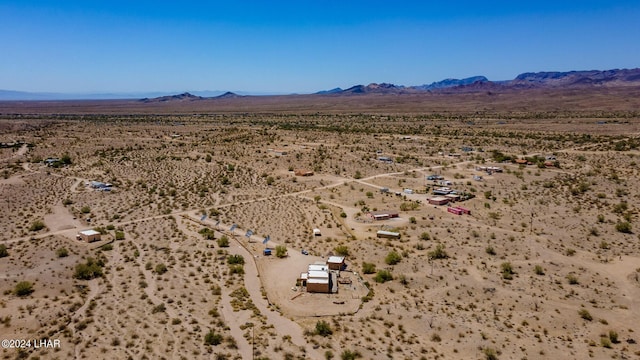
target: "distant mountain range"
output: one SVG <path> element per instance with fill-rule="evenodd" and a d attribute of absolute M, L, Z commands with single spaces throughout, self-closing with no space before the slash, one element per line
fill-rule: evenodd
<path fill-rule="evenodd" d="M 331 96 L 369 94 L 412 94 L 430 92 L 453 93 L 462 93 L 478 91 L 503 91 L 542 88 L 574 88 L 640 85 L 640 68 L 630 69 L 597 70 L 583 71 L 522 73 L 512 80 L 498 81 L 491 81 L 483 76 L 477 76 L 461 79 L 447 79 L 429 84 L 410 86 L 398 85 L 386 83 L 372 83 L 368 85 L 356 85 L 346 89 L 337 88 L 317 92 L 312 95 L 326 95 Z M 196 101 L 211 99 L 226 99 L 247 96 L 243 93 L 217 91 L 186 92 L 178 95 L 166 95 L 166 93 L 105 93 L 83 94 L 40 93 L 0 90 L 0 100 L 90 100 L 113 99 L 139 99 L 143 102 Z"/>
<path fill-rule="evenodd" d="M 556 88 L 578 88 L 583 87 L 640 85 L 640 68 L 633 69 L 617 69 L 601 71 L 596 70 L 586 71 L 552 72 L 522 73 L 512 80 L 500 81 L 491 81 L 483 76 L 477 76 L 461 79 L 447 79 L 429 84 L 414 86 L 406 86 L 383 83 L 372 83 L 368 85 L 357 85 L 344 90 L 340 88 L 317 92 L 316 94 L 323 95 L 382 94 L 396 94 L 430 92 L 469 92 L 487 90 L 505 91 L 513 89 Z"/>

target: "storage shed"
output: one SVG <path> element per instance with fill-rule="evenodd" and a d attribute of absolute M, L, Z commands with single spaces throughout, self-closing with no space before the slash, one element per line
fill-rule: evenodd
<path fill-rule="evenodd" d="M 451 200 L 443 196 L 437 196 L 439 197 L 435 197 L 431 198 L 428 200 L 429 204 L 434 205 L 444 205 L 446 204 Z"/>
<path fill-rule="evenodd" d="M 343 256 L 330 256 L 328 260 L 327 261 L 328 266 L 330 270 L 341 270 L 344 268 L 345 262 L 345 257 Z"/>
<path fill-rule="evenodd" d="M 99 241 L 101 239 L 101 235 L 100 232 L 93 230 L 83 230 L 85 231 L 80 231 L 77 236 L 78 239 L 84 241 L 88 243 L 95 241 Z"/>
<path fill-rule="evenodd" d="M 398 239 L 400 238 L 400 234 L 401 233 L 388 231 L 380 230 L 378 231 L 377 232 L 377 237 L 380 238 L 393 238 Z"/>
<path fill-rule="evenodd" d="M 318 228 L 314 228 L 313 231 L 313 235 L 316 236 L 321 236 L 321 233 L 319 229 Z"/>
<path fill-rule="evenodd" d="M 303 169 L 296 169 L 294 172 L 295 175 L 298 176 L 310 176 L 314 175 L 314 172 L 309 170 Z"/>

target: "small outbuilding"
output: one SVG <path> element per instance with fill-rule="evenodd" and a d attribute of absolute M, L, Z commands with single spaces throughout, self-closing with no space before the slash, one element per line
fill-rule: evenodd
<path fill-rule="evenodd" d="M 314 174 L 314 172 L 309 170 L 303 169 L 296 169 L 294 172 L 295 175 L 298 176 L 313 176 Z"/>
<path fill-rule="evenodd" d="M 88 243 L 101 240 L 101 236 L 100 232 L 90 229 L 92 230 L 88 230 L 80 231 L 77 236 L 78 240 L 80 240 L 84 241 Z"/>
<path fill-rule="evenodd" d="M 327 261 L 328 266 L 330 270 L 342 270 L 345 266 L 345 257 L 343 256 L 330 256 L 328 260 Z"/>
<path fill-rule="evenodd" d="M 437 196 L 439 197 L 435 197 L 428 199 L 429 204 L 434 205 L 445 205 L 451 200 L 443 196 Z"/>
<path fill-rule="evenodd" d="M 378 231 L 377 232 L 377 237 L 380 238 L 391 238 L 398 239 L 400 238 L 400 234 L 401 233 L 388 231 L 380 230 Z"/>
<path fill-rule="evenodd" d="M 316 236 L 321 236 L 321 233 L 319 229 L 318 228 L 314 228 L 313 231 L 313 235 Z"/>
<path fill-rule="evenodd" d="M 396 211 L 390 211 L 384 210 L 382 211 L 371 211 L 370 213 L 371 217 L 375 220 L 385 220 L 393 218 L 398 218 L 400 214 Z"/>

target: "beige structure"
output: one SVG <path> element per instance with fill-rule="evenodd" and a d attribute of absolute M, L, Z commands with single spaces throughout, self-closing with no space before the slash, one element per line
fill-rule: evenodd
<path fill-rule="evenodd" d="M 345 257 L 343 256 L 330 256 L 327 262 L 327 264 L 330 270 L 336 270 L 341 271 L 345 263 Z"/>
<path fill-rule="evenodd" d="M 88 243 L 101 240 L 101 235 L 98 231 L 92 230 L 86 230 L 78 233 L 77 238 Z"/>
<path fill-rule="evenodd" d="M 298 176 L 310 176 L 314 175 L 314 172 L 309 170 L 301 169 L 296 169 L 294 172 L 295 175 Z"/>
<path fill-rule="evenodd" d="M 307 272 L 300 275 L 300 281 L 302 286 L 306 286 L 307 292 L 318 293 L 330 293 L 332 288 L 331 274 L 330 274 L 328 265 L 323 263 L 321 264 L 313 264 L 309 265 Z"/>
<path fill-rule="evenodd" d="M 400 237 L 400 233 L 396 232 L 393 232 L 380 230 L 378 231 L 377 232 L 377 237 L 380 238 L 392 238 L 399 239 Z"/>

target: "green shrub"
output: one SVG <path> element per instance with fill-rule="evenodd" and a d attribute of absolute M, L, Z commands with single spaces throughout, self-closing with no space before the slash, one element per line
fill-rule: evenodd
<path fill-rule="evenodd" d="M 244 269 L 242 265 L 231 265 L 229 269 L 229 274 L 231 275 L 235 274 L 242 275 L 244 274 Z"/>
<path fill-rule="evenodd" d="M 363 262 L 362 267 L 362 272 L 365 274 L 371 274 L 375 273 L 376 269 L 376 268 L 375 264 L 371 263 Z"/>
<path fill-rule="evenodd" d="M 16 296 L 18 296 L 22 297 L 30 295 L 34 291 L 32 283 L 27 281 L 24 281 L 17 283 L 13 291 Z"/>
<path fill-rule="evenodd" d="M 334 250 L 337 255 L 344 256 L 348 256 L 349 254 L 349 250 L 347 246 L 345 245 L 338 245 Z"/>
<path fill-rule="evenodd" d="M 216 241 L 219 247 L 229 247 L 229 240 L 227 236 L 225 235 L 224 235 Z"/>
<path fill-rule="evenodd" d="M 282 245 L 277 245 L 275 249 L 276 251 L 276 257 L 281 258 L 283 258 L 287 256 L 287 250 L 286 246 Z"/>
<path fill-rule="evenodd" d="M 358 351 L 344 350 L 341 354 L 341 359 L 344 360 L 354 360 L 358 358 L 361 358 L 362 356 Z"/>
<path fill-rule="evenodd" d="M 74 278 L 82 280 L 90 280 L 97 277 L 101 277 L 103 274 L 103 270 L 104 262 L 101 258 L 97 260 L 91 257 L 87 257 L 86 263 L 81 263 L 76 265 L 74 274 Z"/>
<path fill-rule="evenodd" d="M 593 318 L 589 312 L 586 309 L 582 309 L 578 311 L 578 313 L 582 319 L 589 321 L 592 321 L 593 319 Z"/>
<path fill-rule="evenodd" d="M 319 335 L 325 337 L 329 336 L 333 334 L 333 331 L 330 326 L 329 323 L 323 320 L 321 320 L 316 323 L 314 335 Z"/>
<path fill-rule="evenodd" d="M 385 258 L 385 263 L 389 265 L 394 265 L 400 262 L 402 258 L 401 255 L 394 251 L 390 251 Z"/>
<path fill-rule="evenodd" d="M 539 265 L 536 265 L 534 268 L 534 273 L 537 275 L 545 275 L 543 267 Z"/>
<path fill-rule="evenodd" d="M 445 250 L 444 249 L 444 245 L 442 244 L 438 244 L 435 249 L 428 254 L 430 259 L 445 259 L 449 257 Z"/>
<path fill-rule="evenodd" d="M 5 244 L 0 244 L 0 258 L 5 257 L 7 257 L 9 254 L 7 248 Z"/>
<path fill-rule="evenodd" d="M 382 283 L 393 280 L 393 277 L 390 271 L 386 270 L 379 270 L 373 280 L 379 283 Z"/>
<path fill-rule="evenodd" d="M 165 264 L 161 263 L 155 266 L 154 272 L 159 275 L 161 275 L 167 272 L 168 270 L 167 266 Z"/>
<path fill-rule="evenodd" d="M 206 335 L 205 333 L 204 342 L 205 345 L 216 346 L 222 343 L 223 339 L 223 335 L 216 333 L 212 328 Z"/>
<path fill-rule="evenodd" d="M 612 330 L 611 329 L 608 333 L 609 339 L 611 342 L 615 344 L 619 343 L 618 333 L 616 331 Z"/>
<path fill-rule="evenodd" d="M 243 256 L 238 254 L 239 255 L 230 255 L 227 259 L 227 263 L 231 265 L 235 265 L 238 264 L 243 265 L 245 262 Z"/>
<path fill-rule="evenodd" d="M 87 214 L 91 212 L 91 210 L 89 206 L 88 206 L 83 206 L 80 211 L 82 212 L 80 213 Z"/>
<path fill-rule="evenodd" d="M 632 233 L 632 228 L 630 223 L 626 221 L 622 222 L 623 221 L 619 221 L 616 225 L 615 228 L 618 232 L 625 233 L 629 234 Z"/>
<path fill-rule="evenodd" d="M 123 231 L 115 231 L 115 240 L 123 240 L 125 239 L 125 235 Z"/>
<path fill-rule="evenodd" d="M 498 356 L 496 350 L 492 348 L 488 348 L 488 347 L 483 349 L 483 354 L 485 355 L 485 359 L 488 360 L 497 360 L 498 358 Z"/>
<path fill-rule="evenodd" d="M 505 262 L 501 264 L 501 270 L 503 278 L 503 279 L 510 280 L 513 278 L 514 271 L 513 270 L 512 266 L 509 262 Z"/>
<path fill-rule="evenodd" d="M 39 231 L 45 228 L 45 224 L 41 221 L 39 220 L 37 220 L 33 222 L 29 228 L 29 231 L 34 231 L 32 232 Z"/>
<path fill-rule="evenodd" d="M 496 255 L 496 252 L 494 248 L 492 247 L 494 246 L 488 245 L 485 250 L 487 254 L 492 255 Z"/>

